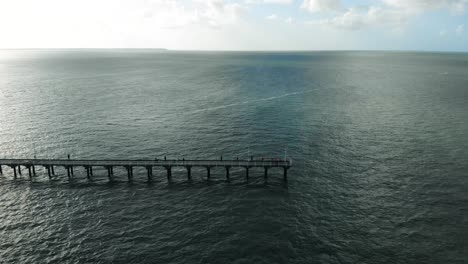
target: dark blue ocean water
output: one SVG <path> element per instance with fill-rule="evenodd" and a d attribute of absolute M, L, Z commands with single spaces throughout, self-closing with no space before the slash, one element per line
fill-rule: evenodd
<path fill-rule="evenodd" d="M 156 171 L 153 184 L 146 183 L 145 171 L 136 170 L 134 183 L 127 183 L 124 168 L 115 169 L 117 182 L 108 184 L 105 169 L 95 170 L 94 181 L 87 181 L 84 169 L 75 169 L 75 178 L 69 183 L 63 168 L 57 169 L 58 175 L 50 182 L 42 168 L 31 183 L 26 175 L 13 181 L 11 169 L 4 166 L 0 181 L 0 263 L 467 263 L 468 254 L 468 54 L 357 52 L 268 53 L 158 52 L 147 50 L 2 50 L 0 54 L 0 158 L 64 158 L 69 153 L 74 158 L 153 158 L 157 157 L 192 158 L 279 157 L 286 155 L 293 160 L 288 185 L 283 184 L 281 170 L 272 170 L 267 184 L 263 179 L 263 171 L 251 171 L 251 180 L 247 184 L 242 170 L 232 170 L 231 182 L 225 182 L 223 169 L 214 169 L 211 182 L 207 182 L 205 170 L 193 169 L 193 182 L 187 182 L 185 170 L 175 171 L 173 184 L 167 184 L 164 171 Z"/>

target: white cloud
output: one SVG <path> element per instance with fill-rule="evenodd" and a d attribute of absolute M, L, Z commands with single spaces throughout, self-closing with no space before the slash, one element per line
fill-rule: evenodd
<path fill-rule="evenodd" d="M 184 27 L 192 25 L 198 25 L 214 27 L 218 27 L 229 24 L 234 24 L 242 18 L 247 9 L 243 6 L 237 3 L 227 3 L 222 0 L 194 0 L 193 4 L 190 8 L 183 4 L 183 2 L 175 0 L 153 0 L 148 2 L 147 6 L 143 12 L 144 17 L 150 19 L 154 26 L 165 28 L 175 28 Z"/>
<path fill-rule="evenodd" d="M 278 16 L 276 14 L 272 14 L 268 16 L 265 18 L 269 20 L 274 20 L 278 19 Z"/>
<path fill-rule="evenodd" d="M 309 21 L 308 24 L 316 24 L 332 26 L 336 28 L 350 30 L 358 30 L 367 27 L 387 25 L 393 27 L 393 29 L 400 29 L 406 22 L 424 12 L 437 9 L 446 9 L 450 10 L 455 14 L 459 14 L 463 13 L 466 4 L 468 4 L 468 0 L 382 0 L 381 5 L 374 5 L 367 7 L 353 7 L 349 8 L 332 18 L 313 21 Z M 310 12 L 314 12 L 335 10 L 339 10 L 340 5 L 339 1 L 329 1 L 305 0 L 304 3 Z"/>
<path fill-rule="evenodd" d="M 394 32 L 396 28 L 405 30 L 405 25 L 417 16 L 429 11 L 440 11 L 461 13 L 467 6 L 467 0 L 445 0 L 433 1 L 411 0 L 364 0 L 360 1 L 318 0 L 101 0 L 40 0 L 0 0 L 0 48 L 74 48 L 163 47 L 174 49 L 326 49 L 334 48 L 347 49 L 372 47 L 369 39 L 374 36 L 381 36 L 382 32 Z M 440 12 L 434 13 L 417 22 L 432 25 L 440 21 L 445 24 L 426 29 L 435 33 L 424 34 L 424 40 L 439 38 L 438 34 L 445 35 L 447 42 L 455 39 L 457 35 L 461 37 L 459 41 L 466 35 L 464 26 L 459 24 L 467 25 L 465 17 L 455 20 L 460 22 L 448 27 L 454 21 L 447 21 Z M 417 47 L 427 47 L 431 41 L 420 41 L 423 32 L 418 32 L 416 38 L 411 34 L 407 34 L 408 42 L 400 42 L 400 47 L 405 47 L 406 43 L 413 43 Z M 323 14 L 312 13 L 309 19 L 318 19 L 309 23 L 322 26 L 307 28 L 299 23 L 308 11 L 313 12 L 327 12 Z M 345 33 L 329 29 L 336 28 L 346 30 L 356 30 L 370 28 L 379 29 L 366 31 L 366 39 L 359 32 Z M 389 41 L 374 44 L 392 48 L 399 44 Z M 259 6 L 246 5 L 247 1 L 255 1 Z M 357 7 L 357 2 L 369 5 Z M 297 9 L 302 3 L 302 11 Z M 414 28 L 411 32 L 422 29 Z M 286 25 L 291 22 L 294 26 Z"/>
<path fill-rule="evenodd" d="M 384 0 L 384 3 L 390 7 L 401 9 L 409 10 L 415 12 L 422 12 L 433 9 L 439 9 L 443 8 L 451 10 L 454 14 L 461 14 L 464 12 L 465 6 L 468 2 L 468 0 Z"/>
<path fill-rule="evenodd" d="M 245 3 L 248 4 L 277 4 L 288 5 L 293 3 L 293 0 L 245 0 Z"/>
<path fill-rule="evenodd" d="M 263 0 L 264 3 L 279 4 L 292 4 L 293 0 Z"/>
<path fill-rule="evenodd" d="M 330 19 L 325 19 L 317 21 L 311 21 L 307 24 L 314 24 L 327 25 L 332 26 L 339 29 L 352 30 L 358 30 L 365 27 L 370 27 L 376 25 L 389 25 L 395 28 L 397 28 L 409 19 L 409 15 L 404 12 L 399 12 L 395 10 L 380 8 L 382 7 L 370 7 L 369 9 L 353 8 L 348 9 L 347 11 L 341 14 Z"/>
<path fill-rule="evenodd" d="M 200 18 L 199 14 L 194 12 L 188 12 L 182 4 L 176 1 L 170 0 L 163 0 L 159 1 L 148 1 L 142 12 L 144 18 L 150 20 L 149 23 L 150 23 L 157 27 L 166 28 L 172 28 L 183 27 L 190 24 L 198 22 Z"/>
<path fill-rule="evenodd" d="M 336 11 L 341 9 L 341 1 L 339 0 L 304 0 L 301 7 L 307 10 L 312 13 L 321 12 Z"/>
<path fill-rule="evenodd" d="M 0 1 L 0 32 L 2 32 L 0 47 L 29 48 L 102 47 L 165 47 L 172 48 L 188 47 L 192 48 L 224 46 L 230 45 L 230 32 L 239 32 L 245 27 L 248 12 L 248 8 L 244 5 L 226 0 L 122 0 L 118 1 L 112 0 L 73 0 L 68 1 L 58 0 L 26 0 Z"/>
<path fill-rule="evenodd" d="M 222 0 L 204 0 L 202 6 L 199 10 L 199 19 L 202 23 L 207 22 L 211 26 L 219 26 L 225 24 L 231 24 L 236 22 L 245 14 L 246 8 L 237 3 L 231 3 L 227 4 Z"/>
<path fill-rule="evenodd" d="M 455 31 L 457 36 L 460 37 L 464 34 L 464 26 L 463 24 L 458 26 L 457 27 Z"/>

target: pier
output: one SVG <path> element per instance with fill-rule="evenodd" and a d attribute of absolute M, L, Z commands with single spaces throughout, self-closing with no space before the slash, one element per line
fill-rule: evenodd
<path fill-rule="evenodd" d="M 26 169 L 31 180 L 36 174 L 36 167 L 44 167 L 50 179 L 55 173 L 55 167 L 62 167 L 66 169 L 68 178 L 74 177 L 74 170 L 78 168 L 83 168 L 88 179 L 93 178 L 93 168 L 98 167 L 107 169 L 107 176 L 111 182 L 114 175 L 113 170 L 116 166 L 126 168 L 128 180 L 132 182 L 133 176 L 133 168 L 138 167 L 146 169 L 148 181 L 152 181 L 153 177 L 153 168 L 158 167 L 166 169 L 166 178 L 170 183 L 172 176 L 172 169 L 176 167 L 182 167 L 186 169 L 187 175 L 187 179 L 191 180 L 191 172 L 193 167 L 201 167 L 206 169 L 206 174 L 208 181 L 211 177 L 211 169 L 217 167 L 223 167 L 225 171 L 226 180 L 230 181 L 230 172 L 231 168 L 241 168 L 245 169 L 245 179 L 249 180 L 249 170 L 255 168 L 263 168 L 263 172 L 265 180 L 268 178 L 268 171 L 273 168 L 277 168 L 282 169 L 283 178 L 286 182 L 288 178 L 288 171 L 293 163 L 289 160 L 269 159 L 255 160 L 253 158 L 250 160 L 222 160 L 224 159 L 216 160 L 166 160 L 166 158 L 161 160 L 157 159 L 153 160 L 96 160 L 62 159 L 0 159 L 0 174 L 3 174 L 2 166 L 6 166 L 11 168 L 15 179 L 22 174 L 21 168 Z"/>

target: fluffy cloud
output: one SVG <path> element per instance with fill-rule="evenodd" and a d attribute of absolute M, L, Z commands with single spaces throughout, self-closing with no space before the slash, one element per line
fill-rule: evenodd
<path fill-rule="evenodd" d="M 308 24 L 314 24 L 327 25 L 335 27 L 340 29 L 351 30 L 358 30 L 364 27 L 375 25 L 384 25 L 399 26 L 408 20 L 410 16 L 409 13 L 390 9 L 386 9 L 379 7 L 371 7 L 367 9 L 355 8 L 351 8 L 339 15 L 332 18 L 316 21 L 312 21 Z"/>
<path fill-rule="evenodd" d="M 336 11 L 341 9 L 341 1 L 339 0 L 304 0 L 301 7 L 313 13 L 317 12 L 321 12 Z"/>
<path fill-rule="evenodd" d="M 391 7 L 408 10 L 415 12 L 422 12 L 433 9 L 448 8 L 453 12 L 459 14 L 463 13 L 465 8 L 465 4 L 467 4 L 468 0 L 384 0 L 385 4 Z"/>
<path fill-rule="evenodd" d="M 272 14 L 268 16 L 265 18 L 269 20 L 274 20 L 278 19 L 278 16 L 276 14 Z"/>
<path fill-rule="evenodd" d="M 199 2 L 203 5 L 197 10 L 198 17 L 200 21 L 206 23 L 211 26 L 219 26 L 225 24 L 231 24 L 236 22 L 245 14 L 246 8 L 237 3 L 226 3 L 222 0 L 206 0 Z"/>
<path fill-rule="evenodd" d="M 438 9 L 446 9 L 450 10 L 455 14 L 459 14 L 463 13 L 465 6 L 468 2 L 468 0 L 383 0 L 381 5 L 357 8 L 358 7 L 352 7 L 345 10 L 341 13 L 332 18 L 313 21 L 309 21 L 308 24 L 316 24 L 332 26 L 336 28 L 348 30 L 358 30 L 362 28 L 380 25 L 388 25 L 395 28 L 398 28 L 414 17 L 426 11 Z M 321 11 L 338 10 L 339 5 L 339 1 L 334 1 L 326 2 L 332 6 L 319 6 L 323 1 L 309 1 L 305 0 L 304 4 L 307 2 L 312 9 L 307 10 L 316 12 Z"/>
<path fill-rule="evenodd" d="M 206 25 L 212 27 L 219 27 L 223 25 L 236 23 L 246 12 L 247 9 L 243 6 L 237 3 L 227 3 L 222 0 L 194 0 L 190 8 L 180 1 L 174 0 L 154 0 L 148 2 L 146 7 L 143 13 L 145 18 L 149 19 L 156 26 L 167 28 L 174 28 L 183 27 L 191 25 Z"/>
<path fill-rule="evenodd" d="M 263 0 L 264 3 L 281 4 L 292 4 L 293 0 Z"/>
<path fill-rule="evenodd" d="M 279 4 L 288 5 L 293 3 L 293 0 L 245 0 L 245 3 L 248 4 Z"/>

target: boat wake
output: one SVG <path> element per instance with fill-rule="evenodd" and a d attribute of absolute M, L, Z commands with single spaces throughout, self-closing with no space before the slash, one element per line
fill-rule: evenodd
<path fill-rule="evenodd" d="M 269 101 L 279 99 L 286 97 L 312 92 L 314 90 L 308 90 L 304 91 L 300 91 L 288 93 L 276 96 L 271 97 L 245 101 L 237 103 L 235 103 L 224 105 L 219 106 L 200 109 L 190 112 L 192 113 L 196 113 L 212 111 L 227 108 L 239 106 L 249 104 L 265 101 Z"/>

